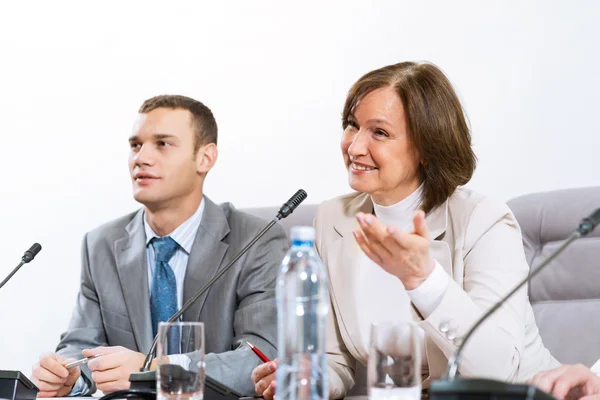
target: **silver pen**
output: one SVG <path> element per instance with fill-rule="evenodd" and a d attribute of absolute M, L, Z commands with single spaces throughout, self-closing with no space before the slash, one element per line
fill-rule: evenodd
<path fill-rule="evenodd" d="M 78 366 L 86 364 L 89 361 L 96 358 L 101 356 L 103 354 L 97 354 L 86 358 L 78 359 L 80 360 L 73 361 L 64 365 L 64 367 L 68 369 Z"/>

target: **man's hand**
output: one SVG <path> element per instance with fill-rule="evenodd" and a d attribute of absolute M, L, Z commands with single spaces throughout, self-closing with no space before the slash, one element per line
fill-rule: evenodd
<path fill-rule="evenodd" d="M 577 365 L 563 365 L 555 369 L 537 374 L 531 381 L 532 384 L 559 399 L 575 400 L 579 399 L 586 400 L 600 400 L 600 378 L 583 365 L 579 364 Z"/>
<path fill-rule="evenodd" d="M 251 377 L 252 380 L 255 385 L 255 389 L 256 393 L 263 396 L 267 400 L 271 400 L 274 398 L 276 385 L 275 378 L 276 371 L 278 363 L 277 359 L 260 365 L 253 370 Z"/>
<path fill-rule="evenodd" d="M 142 366 L 145 359 L 145 355 L 120 346 L 115 346 L 111 347 L 99 347 L 92 349 L 87 349 L 82 352 L 84 356 L 89 357 L 99 353 L 103 355 L 88 362 L 88 366 L 92 374 L 92 378 L 96 382 L 97 388 L 106 394 L 119 390 L 129 389 L 130 386 L 129 377 L 131 373 L 139 370 Z"/>
<path fill-rule="evenodd" d="M 67 370 L 63 365 L 75 359 L 66 359 L 54 353 L 45 353 L 40 356 L 39 362 L 34 365 L 32 371 L 32 381 L 40 390 L 37 397 L 64 397 L 68 395 L 81 374 L 80 367 L 75 367 Z"/>

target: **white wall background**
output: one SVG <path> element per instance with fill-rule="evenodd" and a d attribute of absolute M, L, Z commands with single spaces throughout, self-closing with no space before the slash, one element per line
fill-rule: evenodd
<path fill-rule="evenodd" d="M 14 267 L 30 244 L 38 240 L 44 247 L 37 260 L 23 268 L 0 292 L 0 369 L 20 369 L 28 374 L 39 353 L 53 349 L 68 323 L 78 286 L 81 237 L 85 232 L 138 206 L 132 199 L 127 169 L 128 138 L 136 111 L 143 100 L 159 93 L 180 93 L 200 99 L 213 109 L 220 127 L 220 160 L 207 180 L 206 193 L 215 201 L 232 201 L 239 207 L 280 204 L 300 186 L 309 192 L 309 202 L 315 203 L 349 191 L 338 147 L 341 132 L 340 115 L 346 92 L 358 77 L 372 69 L 404 60 L 429 60 L 439 65 L 453 81 L 470 117 L 479 165 L 470 187 L 503 200 L 528 192 L 598 184 L 596 153 L 600 143 L 597 119 L 600 88 L 600 3 L 593 1 L 437 1 L 309 1 L 301 4 L 275 1 L 204 2 L 59 2 L 1 2 L 0 7 L 0 186 L 0 280 Z"/>

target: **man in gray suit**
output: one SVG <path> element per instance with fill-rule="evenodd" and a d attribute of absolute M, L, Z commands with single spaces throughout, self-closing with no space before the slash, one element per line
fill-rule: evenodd
<path fill-rule="evenodd" d="M 128 388 L 130 373 L 139 370 L 156 332 L 158 322 L 166 320 L 216 274 L 267 222 L 234 209 L 229 203 L 217 205 L 203 195 L 203 181 L 217 160 L 217 126 L 211 111 L 199 101 L 182 96 L 164 95 L 147 100 L 141 107 L 130 140 L 129 167 L 133 185 L 134 198 L 145 206 L 138 211 L 108 223 L 87 234 L 83 240 L 81 286 L 69 328 L 62 336 L 56 352 L 44 354 L 33 368 L 33 380 L 40 389 L 39 397 L 91 394 L 97 388 L 105 393 Z M 251 372 L 261 362 L 245 345 L 246 340 L 256 345 L 269 357 L 275 357 L 276 319 L 274 288 L 277 269 L 287 250 L 287 240 L 283 227 L 276 225 L 258 242 L 183 315 L 183 321 L 201 321 L 205 323 L 206 374 L 244 394 L 254 394 Z M 64 362 L 79 357 L 103 354 L 81 368 L 65 369 Z"/>

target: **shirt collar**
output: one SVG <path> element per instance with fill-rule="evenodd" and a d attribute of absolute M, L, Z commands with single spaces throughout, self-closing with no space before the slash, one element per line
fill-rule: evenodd
<path fill-rule="evenodd" d="M 202 198 L 200 205 L 193 215 L 180 225 L 168 235 L 189 255 L 198 229 L 199 228 L 205 206 L 204 198 Z M 144 210 L 143 221 L 146 238 L 146 247 L 154 237 L 161 237 L 156 234 L 146 220 Z"/>

